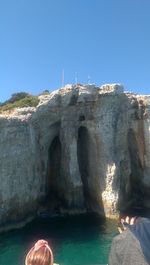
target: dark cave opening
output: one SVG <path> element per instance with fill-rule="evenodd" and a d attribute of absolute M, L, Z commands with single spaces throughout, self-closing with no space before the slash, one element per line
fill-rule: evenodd
<path fill-rule="evenodd" d="M 95 147 L 90 136 L 87 128 L 83 126 L 81 126 L 78 130 L 77 151 L 77 153 L 79 168 L 80 173 L 83 186 L 84 200 L 84 202 L 87 212 L 96 212 L 101 215 L 104 215 L 104 211 L 101 197 L 100 192 L 100 188 L 97 182 L 97 173 L 96 156 Z"/>
<path fill-rule="evenodd" d="M 142 164 L 141 157 L 143 157 L 144 154 L 140 151 L 140 146 L 138 142 L 137 137 L 135 133 L 131 128 L 128 132 L 128 147 L 130 158 L 131 167 L 130 182 L 130 191 L 129 195 L 130 207 L 133 211 L 142 212 L 146 210 L 145 207 L 144 202 L 147 195 L 146 196 L 145 188 L 143 184 L 144 172 L 144 168 Z"/>
<path fill-rule="evenodd" d="M 137 136 L 133 129 L 129 129 L 127 137 L 128 143 L 128 149 L 130 160 L 130 164 L 131 170 L 128 181 L 126 179 L 125 172 L 126 172 L 121 162 L 120 169 L 121 176 L 120 191 L 120 199 L 119 208 L 120 212 L 124 214 L 139 215 L 144 215 L 147 211 L 148 210 L 145 204 L 146 201 L 148 200 L 149 194 L 146 189 L 143 182 L 144 174 L 144 169 L 142 161 L 143 153 L 142 151 L 141 153 L 140 145 L 138 141 Z"/>
<path fill-rule="evenodd" d="M 89 178 L 89 157 L 88 153 L 89 153 L 88 147 L 89 149 L 89 145 L 88 140 L 89 142 L 88 132 L 86 128 L 81 126 L 79 129 L 78 134 L 77 151 L 78 160 L 82 183 L 83 183 L 84 195 L 86 207 L 88 207 L 89 203 L 89 192 L 90 194 L 88 182 Z"/>
<path fill-rule="evenodd" d="M 61 144 L 59 136 L 56 136 L 51 143 L 51 144 L 48 151 L 48 161 L 47 180 L 47 198 L 49 205 L 53 206 L 54 209 L 58 203 L 59 192 L 60 186 L 61 168 Z"/>

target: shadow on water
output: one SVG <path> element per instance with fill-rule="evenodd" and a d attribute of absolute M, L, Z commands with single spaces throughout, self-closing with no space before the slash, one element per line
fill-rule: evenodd
<path fill-rule="evenodd" d="M 116 233 L 116 224 L 114 221 L 106 220 L 105 222 L 100 219 L 94 215 L 77 215 L 79 216 L 65 217 L 57 217 L 49 219 L 39 219 L 32 222 L 22 229 L 9 232 L 1 235 L 0 240 L 0 265 L 23 265 L 26 254 L 35 241 L 42 238 L 46 239 L 50 244 L 54 253 L 55 261 L 56 262 L 63 265 L 75 265 L 106 264 L 108 260 L 108 255 L 110 247 L 111 242 L 113 237 Z"/>

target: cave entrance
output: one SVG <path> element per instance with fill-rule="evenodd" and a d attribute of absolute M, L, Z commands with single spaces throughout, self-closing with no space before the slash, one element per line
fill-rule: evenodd
<path fill-rule="evenodd" d="M 128 150 L 129 154 L 131 171 L 128 180 L 125 173 L 127 173 L 126 172 L 122 161 L 120 164 L 120 174 L 121 180 L 120 184 L 119 205 L 119 209 L 122 214 L 129 214 L 134 216 L 138 216 L 143 215 L 143 213 L 147 212 L 146 203 L 145 203 L 149 197 L 149 192 L 145 187 L 143 182 L 144 176 L 144 168 L 143 163 L 144 151 L 142 150 L 136 134 L 133 129 L 129 129 L 127 136 L 128 144 Z"/>
<path fill-rule="evenodd" d="M 130 179 L 130 191 L 127 197 L 127 201 L 129 201 L 129 207 L 128 211 L 132 211 L 138 214 L 138 212 L 143 211 L 145 207 L 144 204 L 147 195 L 142 181 L 144 177 L 144 169 L 143 164 L 144 150 L 140 150 L 142 149 L 140 147 L 143 145 L 139 143 L 137 138 L 136 134 L 133 129 L 129 129 L 128 134 L 128 147 L 130 159 L 131 168 Z"/>
<path fill-rule="evenodd" d="M 87 208 L 90 208 L 90 204 L 89 206 L 90 201 L 89 194 L 90 196 L 89 183 L 88 185 L 89 179 L 89 154 L 88 156 L 89 150 L 89 139 L 88 132 L 86 128 L 81 126 L 78 131 L 77 151 L 78 160 L 80 173 L 81 175 L 81 179 L 83 184 L 83 188 L 84 194 L 85 204 Z"/>
<path fill-rule="evenodd" d="M 61 144 L 59 136 L 56 136 L 51 143 L 51 144 L 48 151 L 48 164 L 47 183 L 47 198 L 49 202 L 49 204 L 53 205 L 53 207 L 56 207 L 56 203 L 57 205 L 58 203 L 59 185 L 61 173 Z"/>
<path fill-rule="evenodd" d="M 87 128 L 83 126 L 81 126 L 78 130 L 77 151 L 77 155 L 78 159 L 79 169 L 83 186 L 83 187 L 85 206 L 88 212 L 96 212 L 104 216 L 104 212 L 102 200 L 100 192 L 99 181 L 97 171 L 97 165 L 96 160 L 97 162 L 96 147 L 91 136 L 90 136 Z"/>

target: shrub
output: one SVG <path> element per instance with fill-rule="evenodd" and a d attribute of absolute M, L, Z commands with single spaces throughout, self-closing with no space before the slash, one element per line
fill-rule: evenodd
<path fill-rule="evenodd" d="M 4 105 L 5 105 L 9 103 L 13 103 L 17 101 L 26 97 L 30 96 L 31 95 L 25 92 L 17 92 L 19 93 L 15 93 L 11 95 L 11 98 L 1 104 Z"/>
<path fill-rule="evenodd" d="M 17 101 L 27 97 L 31 95 L 25 92 L 18 92 L 20 93 L 16 93 L 12 94 L 11 98 L 8 100 L 8 102 L 13 103 Z"/>
<path fill-rule="evenodd" d="M 11 103 L 9 99 L 7 102 L 9 103 L 4 102 L 6 103 L 0 106 L 0 111 L 1 113 L 5 111 L 11 110 L 15 108 L 31 107 L 36 107 L 38 105 L 39 101 L 38 97 L 37 96 L 33 96 L 28 94 L 27 96 L 20 99 L 19 100 L 17 95 L 17 100 L 12 102 Z M 18 92 L 17 94 L 19 94 Z"/>
<path fill-rule="evenodd" d="M 41 95 L 45 95 L 50 94 L 49 90 L 45 89 L 47 90 L 41 91 L 43 92 L 39 94 Z"/>

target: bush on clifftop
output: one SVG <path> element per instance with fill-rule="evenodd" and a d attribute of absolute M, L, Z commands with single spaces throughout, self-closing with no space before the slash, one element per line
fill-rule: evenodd
<path fill-rule="evenodd" d="M 29 94 L 23 92 L 21 92 L 19 93 L 13 94 L 11 98 L 2 104 L 0 106 L 0 113 L 2 113 L 2 112 L 11 110 L 15 108 L 32 107 L 36 107 L 38 105 L 39 101 L 38 97 L 37 96 L 33 96 Z M 24 95 L 22 94 L 24 93 Z"/>
<path fill-rule="evenodd" d="M 25 92 L 19 92 L 17 93 L 12 94 L 10 99 L 5 102 L 6 103 L 13 103 L 27 97 L 31 95 Z"/>

